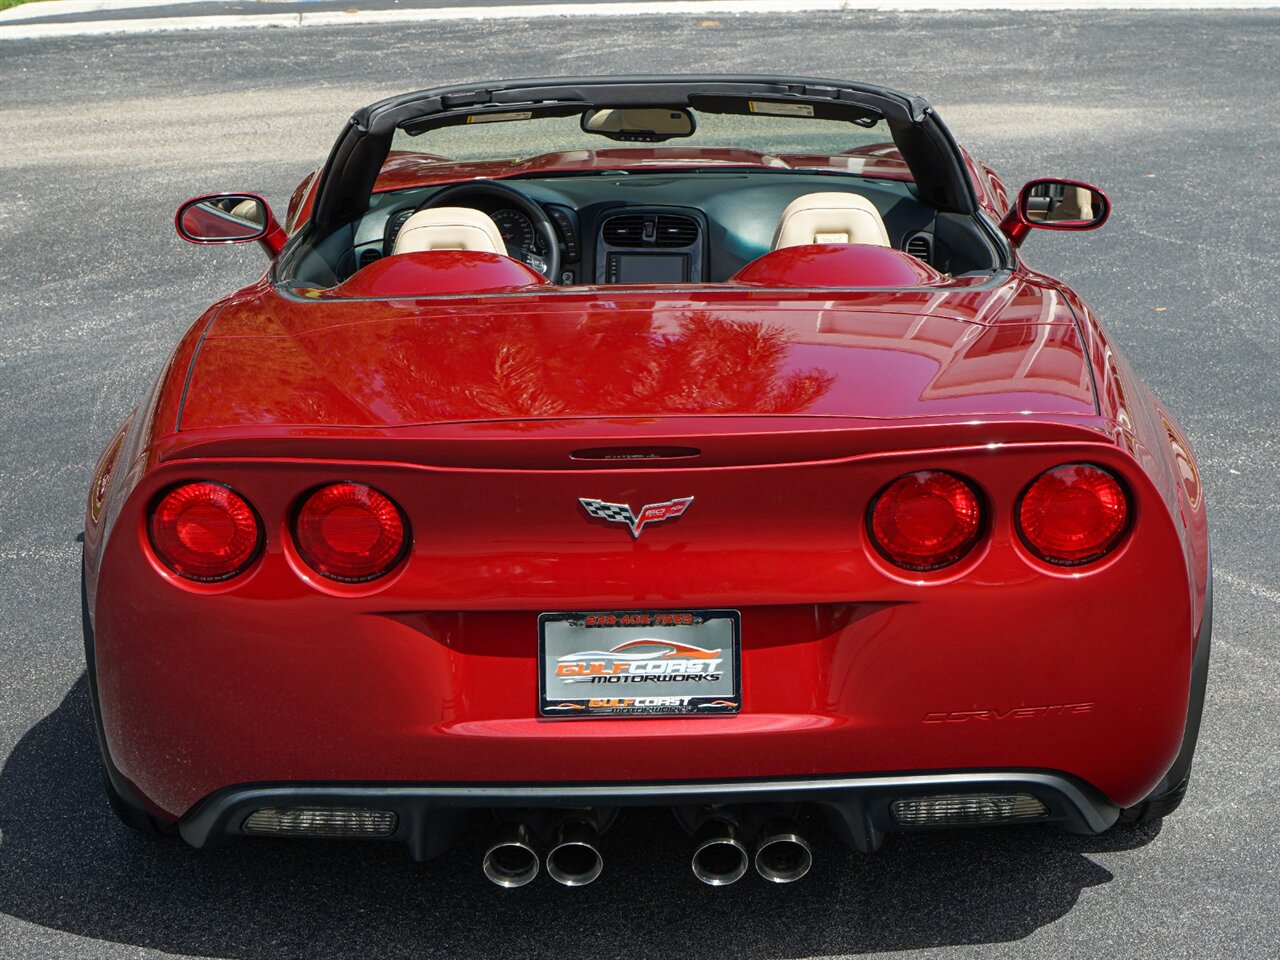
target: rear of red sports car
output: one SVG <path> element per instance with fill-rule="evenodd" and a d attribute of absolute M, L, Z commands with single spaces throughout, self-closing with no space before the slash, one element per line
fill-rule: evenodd
<path fill-rule="evenodd" d="M 232 835 L 344 836 L 404 840 L 419 859 L 443 852 L 471 810 L 497 811 L 486 872 L 504 886 L 528 882 L 541 862 L 562 883 L 588 883 L 599 872 L 601 835 L 624 807 L 668 805 L 696 836 L 694 870 L 708 884 L 732 883 L 749 865 L 777 882 L 802 876 L 812 853 L 796 815 L 817 807 L 847 844 L 875 850 L 888 830 L 1040 822 L 1096 833 L 1185 787 L 1208 643 L 1201 493 L 1185 442 L 1111 350 L 1086 308 L 1061 286 L 1023 271 L 984 284 L 924 290 L 601 289 L 583 293 L 301 302 L 265 281 L 214 308 L 185 338 L 149 400 L 103 456 L 91 496 L 86 534 L 86 639 L 111 793 L 119 808 L 201 845 Z"/>

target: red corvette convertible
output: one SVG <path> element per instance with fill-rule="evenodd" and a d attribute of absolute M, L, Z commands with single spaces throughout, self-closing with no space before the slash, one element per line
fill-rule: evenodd
<path fill-rule="evenodd" d="M 272 259 L 263 279 L 216 302 L 186 332 L 149 394 L 106 447 L 91 483 L 83 553 L 86 652 L 108 794 L 122 820 L 202 846 L 236 836 L 357 837 L 404 841 L 419 860 L 443 853 L 473 811 L 493 834 L 482 868 L 496 884 L 519 887 L 543 871 L 564 885 L 588 884 L 601 873 L 608 826 L 630 806 L 671 807 L 700 881 L 728 885 L 752 870 L 777 883 L 800 879 L 811 864 L 821 812 L 842 841 L 869 852 L 892 830 L 1044 822 L 1082 833 L 1171 813 L 1186 792 L 1206 681 L 1212 610 L 1205 502 L 1188 440 L 1073 290 L 1025 265 L 1018 250 L 1032 229 L 1088 231 L 1108 219 L 1107 196 L 1076 180 L 1036 179 L 1011 196 L 993 171 L 961 148 L 926 101 L 869 84 L 767 76 L 524 80 L 445 87 L 383 100 L 354 114 L 324 165 L 296 189 L 283 224 L 251 193 L 197 197 L 178 210 L 177 231 L 192 243 L 259 242 Z"/>

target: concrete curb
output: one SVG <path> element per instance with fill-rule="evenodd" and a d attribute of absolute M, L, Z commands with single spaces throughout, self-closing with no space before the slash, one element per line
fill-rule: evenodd
<path fill-rule="evenodd" d="M 209 0 L 44 0 L 44 2 L 24 4 L 0 11 L 0 25 L 5 21 L 16 20 L 26 21 L 52 17 L 143 9 L 152 7 L 186 5 L 209 2 Z"/>
<path fill-rule="evenodd" d="M 290 13 L 134 18 L 77 22 L 0 24 L 0 40 L 37 39 L 95 35 L 272 27 L 281 28 L 363 25 L 395 25 L 470 20 L 525 19 L 580 16 L 791 14 L 810 12 L 1111 11 L 1159 12 L 1205 10 L 1229 11 L 1280 9 L 1280 0 L 1062 0 L 848 0 L 635 0 L 631 2 L 532 4 L 504 4 L 388 10 L 305 11 Z M 51 0 L 55 2 L 99 4 L 95 9 L 106 9 L 111 0 Z"/>

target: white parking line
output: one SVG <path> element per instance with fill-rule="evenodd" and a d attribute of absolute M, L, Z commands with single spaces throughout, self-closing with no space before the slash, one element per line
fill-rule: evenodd
<path fill-rule="evenodd" d="M 467 20 L 520 19 L 584 16 L 783 14 L 814 12 L 1102 11 L 1260 10 L 1280 8 L 1279 0 L 1067 0 L 639 0 L 635 2 L 570 2 L 551 4 L 508 4 L 387 10 L 305 11 L 290 13 L 163 17 L 51 23 L 0 23 L 0 39 L 31 39 L 128 33 L 209 30 L 237 28 L 407 24 Z M 82 0 L 89 3 L 105 3 L 111 0 Z"/>

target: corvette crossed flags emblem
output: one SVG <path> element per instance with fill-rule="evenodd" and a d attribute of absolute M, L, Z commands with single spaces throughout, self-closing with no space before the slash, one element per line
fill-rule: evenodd
<path fill-rule="evenodd" d="M 645 505 L 635 514 L 628 504 L 609 503 L 596 499 L 580 498 L 580 502 L 590 516 L 611 522 L 622 523 L 627 525 L 636 540 L 646 524 L 677 518 L 685 512 L 695 498 L 691 496 L 664 502 Z"/>

